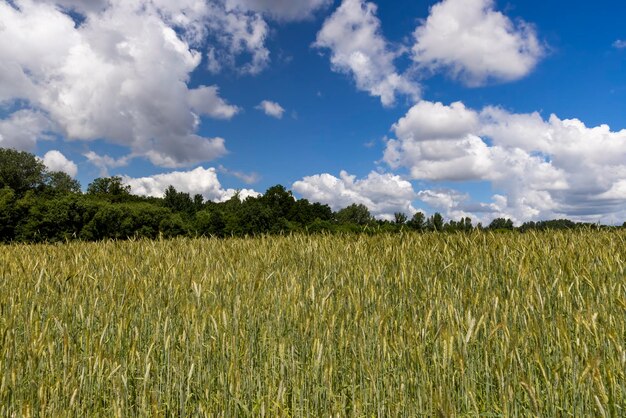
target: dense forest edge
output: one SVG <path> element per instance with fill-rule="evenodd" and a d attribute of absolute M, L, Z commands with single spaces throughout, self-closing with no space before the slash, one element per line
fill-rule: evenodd
<path fill-rule="evenodd" d="M 439 212 L 429 217 L 419 211 L 409 218 L 405 213 L 396 213 L 393 221 L 375 219 L 364 204 L 353 204 L 335 212 L 328 205 L 296 198 L 282 184 L 271 187 L 262 195 L 241 200 L 238 194 L 223 202 L 205 201 L 202 195 L 191 196 L 170 186 L 164 191 L 164 197 L 158 198 L 133 195 L 130 188 L 118 176 L 98 178 L 88 185 L 86 192 L 82 192 L 80 183 L 63 172 L 49 171 L 34 154 L 0 147 L 0 242 L 55 242 L 79 239 L 89 241 L 108 239 L 195 237 L 201 236 L 222 237 L 293 233 L 370 233 L 412 231 L 468 232 L 477 229 L 524 232 L 534 230 L 591 228 L 609 229 L 618 227 L 575 222 L 565 219 L 527 222 L 516 228 L 510 219 L 496 218 L 488 225 L 474 224 L 470 218 L 446 221 Z"/>

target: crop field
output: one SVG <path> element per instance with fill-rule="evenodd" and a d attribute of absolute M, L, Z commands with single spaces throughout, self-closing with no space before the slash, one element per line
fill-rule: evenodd
<path fill-rule="evenodd" d="M 529 233 L 412 234 L 260 237 L 245 239 L 188 239 L 48 245 L 13 245 L 0 247 L 0 416 L 370 416 L 626 416 L 626 230 Z"/>

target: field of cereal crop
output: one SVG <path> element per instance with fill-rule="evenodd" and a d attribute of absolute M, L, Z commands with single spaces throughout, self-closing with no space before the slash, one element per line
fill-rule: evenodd
<path fill-rule="evenodd" d="M 458 416 L 626 416 L 626 231 L 530 233 L 412 234 L 365 236 L 295 236 L 240 239 L 185 239 L 150 241 L 0 246 L 0 416 Z"/>

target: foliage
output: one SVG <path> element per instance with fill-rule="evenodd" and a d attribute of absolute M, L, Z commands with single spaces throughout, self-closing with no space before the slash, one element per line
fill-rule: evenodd
<path fill-rule="evenodd" d="M 15 210 L 15 192 L 10 187 L 5 187 L 0 190 L 0 242 L 10 240 L 15 234 L 16 215 Z"/>
<path fill-rule="evenodd" d="M 488 227 L 491 230 L 512 230 L 515 228 L 511 219 L 499 218 L 497 218 L 492 221 Z"/>
<path fill-rule="evenodd" d="M 373 220 L 368 208 L 362 204 L 352 204 L 347 207 L 338 211 L 336 215 L 336 219 L 341 223 L 347 224 L 364 225 L 368 224 Z"/>
<path fill-rule="evenodd" d="M 76 194 L 81 192 L 80 183 L 76 180 L 71 177 L 67 174 L 63 172 L 51 172 L 46 174 L 46 188 L 49 193 L 54 194 Z"/>
<path fill-rule="evenodd" d="M 426 225 L 426 220 L 425 215 L 421 212 L 417 211 L 412 217 L 411 220 L 409 220 L 407 224 L 409 228 L 414 230 L 417 231 L 421 231 L 425 229 Z"/>
<path fill-rule="evenodd" d="M 93 182 L 88 185 L 87 194 L 93 195 L 113 197 L 120 197 L 130 195 L 131 189 L 129 185 L 124 185 L 121 177 L 117 176 L 101 178 L 96 178 Z"/>
<path fill-rule="evenodd" d="M 407 215 L 401 212 L 397 212 L 395 213 L 394 214 L 394 221 L 396 225 L 403 225 L 407 223 L 408 219 Z"/>
<path fill-rule="evenodd" d="M 98 178 L 89 184 L 86 195 L 81 193 L 80 184 L 65 173 L 46 171 L 40 160 L 31 154 L 0 148 L 0 214 L 0 242 L 55 242 L 79 239 L 90 241 L 108 239 L 211 236 L 217 237 L 296 233 L 399 233 L 405 230 L 468 233 L 483 226 L 479 223 L 474 227 L 470 218 L 446 221 L 439 212 L 427 218 L 422 212 L 417 212 L 409 220 L 405 213 L 395 212 L 393 221 L 375 219 L 364 204 L 353 204 L 334 213 L 328 205 L 302 199 L 296 200 L 291 191 L 280 185 L 271 186 L 263 195 L 242 200 L 237 193 L 225 202 L 205 202 L 203 196 L 178 191 L 171 185 L 165 190 L 163 198 L 135 196 L 120 176 Z M 524 223 L 521 227 L 515 228 L 511 219 L 497 218 L 488 226 L 490 231 L 510 231 L 516 229 L 522 232 L 563 229 L 602 228 L 597 225 L 578 223 L 563 219 Z"/>
<path fill-rule="evenodd" d="M 200 200 L 199 205 L 194 201 L 188 193 L 181 192 L 177 192 L 175 188 L 170 185 L 165 191 L 163 201 L 164 206 L 170 209 L 174 212 L 182 212 L 188 214 L 192 214 L 196 211 L 198 206 L 201 207 L 202 203 Z"/>
<path fill-rule="evenodd" d="M 19 197 L 29 190 L 36 189 L 43 187 L 46 173 L 46 168 L 42 161 L 38 159 L 32 154 L 5 148 L 0 148 L 0 189 L 7 187 L 12 189 Z"/>
<path fill-rule="evenodd" d="M 444 219 L 442 215 L 438 212 L 435 212 L 426 222 L 426 229 L 430 231 L 443 231 L 444 229 Z"/>

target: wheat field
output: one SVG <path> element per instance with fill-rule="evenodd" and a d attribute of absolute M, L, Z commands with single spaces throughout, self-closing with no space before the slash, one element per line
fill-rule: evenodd
<path fill-rule="evenodd" d="M 187 239 L 47 245 L 13 245 L 0 247 L 0 417 L 55 416 L 370 416 L 626 416 L 626 230 L 513 234 L 422 234 L 259 237 L 244 239 Z"/>

